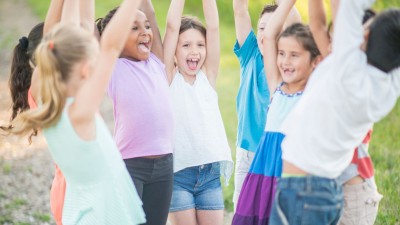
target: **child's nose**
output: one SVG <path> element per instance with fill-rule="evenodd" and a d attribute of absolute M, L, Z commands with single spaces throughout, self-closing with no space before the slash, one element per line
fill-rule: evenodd
<path fill-rule="evenodd" d="M 288 56 L 284 56 L 283 60 L 283 64 L 285 65 L 290 64 L 290 58 Z"/>
<path fill-rule="evenodd" d="M 149 34 L 150 31 L 148 30 L 150 29 L 142 28 L 141 29 L 141 35 L 145 35 Z"/>
<path fill-rule="evenodd" d="M 191 47 L 190 50 L 190 54 L 197 54 L 198 53 L 198 49 L 195 47 Z"/>

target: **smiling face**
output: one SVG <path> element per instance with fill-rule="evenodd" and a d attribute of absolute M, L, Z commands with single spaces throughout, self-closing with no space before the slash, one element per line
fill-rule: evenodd
<path fill-rule="evenodd" d="M 196 29 L 190 28 L 179 35 L 179 37 L 175 57 L 176 57 L 177 65 L 179 72 L 184 75 L 189 75 L 193 76 L 196 75 L 203 65 L 206 57 L 206 42 L 205 38 L 201 32 Z"/>
<path fill-rule="evenodd" d="M 152 42 L 153 38 L 153 34 L 148 20 L 144 13 L 140 11 L 137 11 L 136 18 L 133 24 L 132 29 L 128 37 L 128 39 L 123 50 L 121 54 L 122 57 L 125 57 L 140 61 L 147 60 L 150 55 Z"/>
<path fill-rule="evenodd" d="M 303 45 L 294 37 L 291 36 L 287 37 L 281 37 L 278 42 L 278 52 L 277 65 L 283 80 L 285 83 L 294 85 L 298 84 L 302 85 L 306 83 L 311 73 L 315 67 L 317 63 L 317 59 L 311 60 L 311 53 L 305 49 L 304 49 Z"/>

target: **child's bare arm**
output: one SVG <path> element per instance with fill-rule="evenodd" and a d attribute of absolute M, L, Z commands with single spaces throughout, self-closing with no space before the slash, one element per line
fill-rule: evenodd
<path fill-rule="evenodd" d="M 284 28 L 296 23 L 300 23 L 302 22 L 300 13 L 299 12 L 296 7 L 297 6 L 293 6 L 290 12 L 285 21 Z M 283 0 L 276 0 L 276 3 L 279 5 L 282 1 Z"/>
<path fill-rule="evenodd" d="M 277 38 L 281 32 L 286 19 L 289 13 L 297 0 L 286 0 L 281 3 L 273 14 L 263 33 L 263 45 L 264 63 L 267 80 L 268 86 L 271 96 L 272 96 L 277 86 L 282 80 L 277 64 L 278 49 L 277 46 Z"/>
<path fill-rule="evenodd" d="M 220 42 L 219 23 L 219 19 L 217 5 L 216 0 L 203 0 L 203 8 L 206 24 L 207 30 L 206 41 L 206 45 L 207 55 L 205 63 L 206 73 L 209 81 L 211 85 L 215 88 L 216 83 L 216 79 L 218 75 L 219 70 L 220 58 Z"/>
<path fill-rule="evenodd" d="M 248 4 L 249 4 L 248 0 L 233 0 L 233 7 L 235 24 L 236 32 L 236 37 L 240 47 L 241 46 L 242 46 L 246 39 L 252 29 L 251 18 L 248 9 Z"/>
<path fill-rule="evenodd" d="M 94 68 L 87 80 L 77 92 L 75 101 L 71 107 L 70 111 L 71 119 L 74 119 L 74 124 L 85 123 L 92 122 L 95 114 L 98 110 L 104 96 L 104 93 L 115 65 L 116 61 L 120 54 L 126 42 L 139 5 L 140 7 L 141 0 L 124 0 L 119 8 L 103 32 L 100 42 L 100 51 Z"/>
<path fill-rule="evenodd" d="M 48 33 L 54 25 L 60 22 L 61 18 L 62 10 L 64 2 L 64 0 L 51 0 L 49 8 L 46 16 L 44 25 L 43 32 L 44 35 Z"/>
<path fill-rule="evenodd" d="M 79 0 L 64 0 L 64 3 L 62 11 L 61 19 L 61 23 L 65 23 L 77 25 L 80 25 L 80 14 L 79 7 L 80 3 Z"/>
<path fill-rule="evenodd" d="M 153 35 L 153 41 L 151 49 L 151 52 L 155 54 L 159 59 L 163 61 L 163 49 L 161 37 L 159 29 L 157 22 L 154 8 L 151 0 L 144 0 L 142 3 L 141 8 L 145 14 L 150 23 L 150 25 Z"/>
<path fill-rule="evenodd" d="M 169 9 L 167 17 L 166 31 L 163 43 L 164 63 L 166 67 L 166 72 L 170 83 L 172 82 L 174 69 L 175 67 L 174 61 L 175 53 L 177 46 L 179 35 L 179 31 L 181 24 L 181 18 L 183 11 L 185 0 L 172 0 Z"/>
<path fill-rule="evenodd" d="M 94 33 L 94 19 L 95 21 L 94 9 L 95 3 L 94 5 L 94 0 L 81 0 L 80 3 L 80 24 L 84 29 L 89 31 L 90 33 Z"/>
<path fill-rule="evenodd" d="M 326 19 L 326 15 L 324 7 L 323 2 L 322 0 L 310 0 L 308 1 L 309 13 L 309 26 L 317 46 L 323 57 L 326 57 L 330 52 L 329 50 L 330 40 L 328 32 L 328 28 Z"/>

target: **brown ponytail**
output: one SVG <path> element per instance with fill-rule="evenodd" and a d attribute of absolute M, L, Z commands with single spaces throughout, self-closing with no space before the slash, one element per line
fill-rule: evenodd
<path fill-rule="evenodd" d="M 15 46 L 12 59 L 11 70 L 9 81 L 9 86 L 11 94 L 12 102 L 12 111 L 11 120 L 13 120 L 17 115 L 19 113 L 29 109 L 28 100 L 28 91 L 31 85 L 32 69 L 30 62 L 34 60 L 32 56 L 37 46 L 40 42 L 42 38 L 43 28 L 43 23 L 39 23 L 33 28 L 27 37 L 23 37 L 19 39 L 19 43 Z"/>

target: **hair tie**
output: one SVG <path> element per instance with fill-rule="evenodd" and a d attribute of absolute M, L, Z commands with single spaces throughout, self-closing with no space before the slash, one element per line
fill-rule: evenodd
<path fill-rule="evenodd" d="M 49 41 L 48 47 L 52 50 L 54 49 L 54 41 Z"/>
<path fill-rule="evenodd" d="M 20 38 L 19 40 L 19 44 L 24 51 L 26 51 L 28 48 L 29 44 L 29 40 L 28 38 L 24 36 L 25 37 Z"/>

